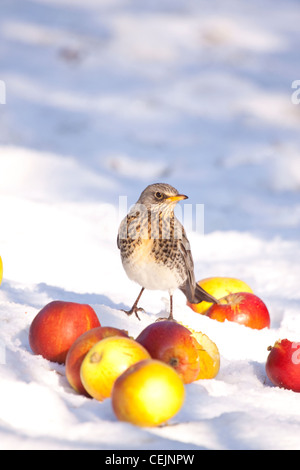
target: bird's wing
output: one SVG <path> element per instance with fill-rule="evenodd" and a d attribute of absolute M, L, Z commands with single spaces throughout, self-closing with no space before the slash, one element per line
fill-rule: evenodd
<path fill-rule="evenodd" d="M 182 239 L 180 244 L 180 248 L 184 258 L 186 266 L 187 278 L 184 284 L 180 288 L 187 298 L 189 302 L 194 303 L 199 303 L 203 301 L 218 303 L 217 299 L 205 291 L 200 285 L 196 283 L 195 279 L 194 268 L 194 264 L 190 247 L 190 244 L 186 235 L 184 228 L 182 226 Z"/>
<path fill-rule="evenodd" d="M 185 294 L 188 300 L 194 299 L 196 283 L 195 279 L 194 270 L 194 264 L 190 246 L 190 244 L 183 226 L 181 226 L 182 234 L 179 246 L 182 254 L 182 257 L 185 263 L 186 272 L 187 274 L 187 278 L 184 284 L 180 288 Z"/>

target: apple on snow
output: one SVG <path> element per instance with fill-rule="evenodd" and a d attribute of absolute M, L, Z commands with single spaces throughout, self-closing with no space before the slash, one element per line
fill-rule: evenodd
<path fill-rule="evenodd" d="M 184 385 L 180 377 L 172 367 L 160 361 L 152 359 L 145 359 L 131 366 L 122 374 L 117 379 L 114 384 L 112 392 L 112 405 L 115 415 L 119 420 L 129 422 L 135 425 L 142 426 L 157 426 L 163 424 L 175 415 L 179 411 L 183 404 L 185 396 L 185 392 Z"/>
<path fill-rule="evenodd" d="M 99 326 L 101 327 L 94 328 L 81 335 L 73 344 L 69 350 L 66 359 L 66 376 L 70 384 L 77 392 L 86 396 L 90 397 L 83 385 L 80 376 L 80 371 L 81 365 L 88 351 L 98 342 L 105 338 L 112 336 L 128 336 L 127 332 L 124 331 L 117 328 L 107 326 L 105 327 Z"/>
<path fill-rule="evenodd" d="M 94 310 L 89 305 L 63 301 L 53 301 L 45 306 L 35 317 L 30 327 L 29 336 L 29 340 L 30 346 L 34 354 L 43 356 L 44 358 L 54 362 L 65 363 L 66 358 L 68 351 L 76 339 L 88 330 L 101 326 L 98 318 Z"/>
<path fill-rule="evenodd" d="M 220 299 L 218 304 L 213 305 L 207 310 L 206 315 L 210 318 L 223 322 L 226 320 L 239 323 L 248 327 L 259 330 L 270 327 L 270 316 L 267 308 L 263 301 L 254 294 L 247 292 L 232 293 Z"/>
<path fill-rule="evenodd" d="M 110 397 L 115 380 L 133 364 L 145 359 L 150 359 L 150 355 L 142 345 L 127 337 L 115 336 L 111 336 L 100 341 L 92 347 L 85 357 L 81 365 L 80 372 L 80 377 L 83 385 L 90 396 L 100 401 Z"/>
<path fill-rule="evenodd" d="M 216 346 L 207 336 L 200 333 L 193 332 L 184 326 L 176 322 L 166 320 L 161 322 L 156 322 L 147 326 L 139 335 L 135 340 L 147 349 L 153 359 L 161 360 L 173 367 L 180 376 L 184 383 L 190 383 L 201 378 L 212 378 L 216 376 L 219 370 L 220 358 L 218 350 Z"/>
<path fill-rule="evenodd" d="M 268 377 L 274 385 L 297 392 L 300 392 L 300 342 L 292 342 L 287 339 L 276 341 L 273 347 L 267 348 L 270 352 L 266 362 L 266 372 Z"/>
<path fill-rule="evenodd" d="M 251 287 L 245 282 L 239 279 L 231 277 L 226 277 L 219 276 L 215 277 L 211 277 L 202 279 L 198 283 L 202 288 L 217 299 L 220 299 L 232 293 L 243 292 L 248 292 L 253 293 Z M 195 304 L 188 302 L 187 301 L 187 305 L 193 310 L 198 313 L 205 314 L 209 307 L 210 307 L 214 304 L 202 300 L 202 302 Z"/>

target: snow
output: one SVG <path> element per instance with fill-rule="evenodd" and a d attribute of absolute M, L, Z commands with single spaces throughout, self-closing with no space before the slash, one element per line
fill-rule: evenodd
<path fill-rule="evenodd" d="M 266 348 L 280 338 L 300 341 L 300 240 L 300 107 L 291 101 L 293 82 L 299 78 L 299 35 L 300 13 L 297 0 L 262 1 L 238 2 L 174 0 L 170 1 L 100 0 L 2 0 L 0 24 L 1 89 L 0 106 L 0 252 L 4 266 L 4 280 L 0 289 L 0 445 L 1 449 L 300 449 L 300 401 L 297 393 L 274 387 L 265 375 Z M 166 292 L 145 292 L 140 304 L 147 310 L 140 322 L 121 313 L 119 309 L 131 306 L 140 288 L 125 277 L 116 245 L 117 228 L 125 209 L 135 202 L 147 183 L 166 181 L 188 195 L 195 216 L 197 205 L 204 205 L 204 231 L 189 229 L 197 280 L 209 276 L 231 276 L 245 280 L 266 303 L 271 314 L 272 328 L 258 331 L 227 322 L 222 324 L 191 312 L 182 293 L 176 292 L 174 300 L 175 318 L 207 335 L 217 344 L 221 355 L 221 369 L 216 379 L 187 384 L 185 405 L 166 427 L 142 429 L 116 421 L 109 399 L 102 403 L 77 395 L 68 385 L 63 367 L 31 354 L 27 335 L 33 318 L 45 304 L 55 299 L 89 303 L 96 311 L 102 324 L 124 328 L 133 336 L 168 310 L 168 297 Z"/>

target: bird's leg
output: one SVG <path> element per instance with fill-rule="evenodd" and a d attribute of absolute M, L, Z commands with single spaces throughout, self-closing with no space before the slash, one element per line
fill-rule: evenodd
<path fill-rule="evenodd" d="M 170 294 L 170 310 L 169 317 L 167 319 L 168 321 L 172 321 L 176 322 L 176 321 L 173 316 L 173 296 L 174 295 Z"/>
<path fill-rule="evenodd" d="M 126 313 L 129 316 L 133 314 L 134 313 L 136 317 L 140 320 L 140 319 L 137 312 L 140 311 L 144 312 L 144 309 L 140 307 L 137 306 L 140 299 L 145 288 L 143 287 L 140 292 L 138 296 L 131 309 L 127 311 L 122 309 L 122 311 Z"/>
<path fill-rule="evenodd" d="M 158 318 L 156 321 L 156 322 L 160 321 L 164 321 L 166 320 L 176 322 L 176 321 L 173 316 L 173 296 L 174 295 L 170 294 L 170 312 L 168 317 L 167 318 L 163 317 Z"/>

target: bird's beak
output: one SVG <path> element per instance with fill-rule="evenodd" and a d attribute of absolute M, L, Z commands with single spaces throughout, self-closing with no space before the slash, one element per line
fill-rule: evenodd
<path fill-rule="evenodd" d="M 171 196 L 167 198 L 166 197 L 166 201 L 171 202 L 178 202 L 185 199 L 188 199 L 188 196 L 181 194 L 179 194 L 175 196 Z"/>

